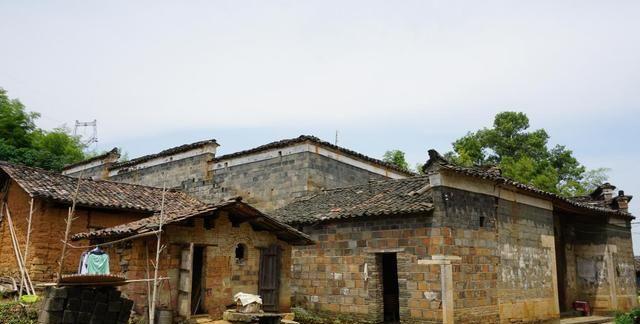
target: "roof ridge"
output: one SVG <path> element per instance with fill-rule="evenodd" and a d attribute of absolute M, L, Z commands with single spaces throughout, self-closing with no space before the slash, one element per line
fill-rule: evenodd
<path fill-rule="evenodd" d="M 352 189 L 356 187 L 362 187 L 369 186 L 373 184 L 384 184 L 394 182 L 410 182 L 423 180 L 428 179 L 428 175 L 417 175 L 411 177 L 395 179 L 375 179 L 371 180 L 367 183 L 361 184 L 355 184 L 341 187 L 324 189 L 323 188 L 321 192 L 337 191 L 349 189 Z"/>
<path fill-rule="evenodd" d="M 127 161 L 118 162 L 113 164 L 108 168 L 111 170 L 141 163 L 157 157 L 160 157 L 165 155 L 177 153 L 194 148 L 208 144 L 216 144 L 217 146 L 217 141 L 214 139 L 208 139 L 180 145 L 168 148 L 155 153 L 143 155 Z"/>
<path fill-rule="evenodd" d="M 218 161 L 239 156 L 260 152 L 274 148 L 286 147 L 292 144 L 301 143 L 308 141 L 334 149 L 357 158 L 377 164 L 407 175 L 415 176 L 415 173 L 400 168 L 395 165 L 376 158 L 371 157 L 353 150 L 330 143 L 312 135 L 301 135 L 294 138 L 290 138 L 274 141 L 248 149 L 230 153 L 215 157 L 213 161 Z"/>

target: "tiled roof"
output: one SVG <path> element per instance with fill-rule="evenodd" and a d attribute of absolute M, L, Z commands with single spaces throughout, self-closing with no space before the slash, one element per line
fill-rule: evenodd
<path fill-rule="evenodd" d="M 240 214 L 255 228 L 271 231 L 282 240 L 295 244 L 307 245 L 314 243 L 307 235 L 269 216 L 262 213 L 256 209 L 245 203 L 241 202 L 241 198 L 235 197 L 216 204 L 209 204 L 195 208 L 186 212 L 167 211 L 164 215 L 165 219 L 164 223 L 166 225 L 186 220 L 193 217 L 210 215 L 219 210 L 228 210 L 236 214 Z M 117 237 L 126 237 L 139 234 L 149 233 L 158 229 L 158 224 L 160 215 L 157 212 L 155 215 L 129 223 L 92 232 L 79 233 L 72 236 L 72 240 L 91 239 L 105 239 Z"/>
<path fill-rule="evenodd" d="M 492 181 L 496 183 L 509 185 L 544 198 L 547 198 L 556 204 L 570 206 L 588 211 L 628 217 L 633 218 L 632 215 L 626 212 L 605 207 L 598 204 L 591 204 L 579 198 L 570 198 L 561 196 L 557 194 L 538 189 L 530 185 L 524 184 L 503 176 L 493 168 L 488 169 L 476 167 L 464 167 L 455 165 L 449 162 L 444 158 L 435 150 L 429 150 L 429 154 L 430 158 L 425 165 L 423 169 L 427 174 L 431 170 L 448 170 L 459 174 Z"/>
<path fill-rule="evenodd" d="M 161 188 L 128 184 L 102 180 L 81 179 L 76 203 L 78 206 L 107 209 L 112 209 L 147 212 L 152 213 L 159 211 L 162 194 Z M 68 204 L 70 205 L 78 183 L 78 179 L 50 171 L 0 161 L 0 169 L 12 179 L 32 197 Z M 176 211 L 188 210 L 204 206 L 204 203 L 181 192 L 168 189 L 166 193 L 167 210 Z"/>
<path fill-rule="evenodd" d="M 117 155 L 118 157 L 120 156 L 118 148 L 113 148 L 113 149 L 109 151 L 99 155 L 74 163 L 63 166 L 63 170 L 67 170 L 73 168 L 77 166 L 84 165 L 92 162 L 95 161 L 101 160 L 112 155 Z"/>
<path fill-rule="evenodd" d="M 220 161 L 250 154 L 257 153 L 272 149 L 287 147 L 296 144 L 307 142 L 311 142 L 340 152 L 358 159 L 370 162 L 395 171 L 408 176 L 414 176 L 412 172 L 401 169 L 394 165 L 362 154 L 355 151 L 338 146 L 322 140 L 314 136 L 302 135 L 296 138 L 288 139 L 273 142 L 250 149 L 223 155 L 215 158 L 214 161 Z"/>
<path fill-rule="evenodd" d="M 378 216 L 424 212 L 433 210 L 432 198 L 429 191 L 430 185 L 428 177 L 411 177 L 413 178 L 376 181 L 372 181 L 366 184 L 343 188 L 325 190 L 296 199 L 291 203 L 273 212 L 273 216 L 290 224 L 312 223 L 330 220 L 372 216 Z"/>
<path fill-rule="evenodd" d="M 205 140 L 170 148 L 154 154 L 147 155 L 130 160 L 117 163 L 109 167 L 110 170 L 115 169 L 122 168 L 134 165 L 151 160 L 156 158 L 175 154 L 191 150 L 197 148 L 212 144 L 217 144 L 216 140 L 212 139 L 209 140 Z"/>

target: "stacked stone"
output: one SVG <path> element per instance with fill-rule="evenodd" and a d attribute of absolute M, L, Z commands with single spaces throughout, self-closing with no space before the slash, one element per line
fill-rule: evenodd
<path fill-rule="evenodd" d="M 112 287 L 98 288 L 62 287 L 60 288 L 50 287 L 46 291 L 42 308 L 39 316 L 38 323 L 43 324 L 78 324 L 83 323 L 94 324 L 127 324 L 133 307 L 133 301 L 122 297 L 120 291 Z"/>

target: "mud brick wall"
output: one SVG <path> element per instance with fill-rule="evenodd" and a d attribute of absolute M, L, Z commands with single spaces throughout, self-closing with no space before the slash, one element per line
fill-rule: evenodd
<path fill-rule="evenodd" d="M 139 168 L 136 165 L 112 170 L 110 171 L 117 173 L 110 176 L 109 180 L 120 182 L 136 184 L 159 187 L 163 186 L 164 181 L 166 181 L 166 186 L 170 188 L 176 188 L 181 187 L 183 181 L 200 181 L 207 180 L 207 164 L 213 157 L 213 153 L 208 153 L 164 163 L 149 167 Z"/>
<path fill-rule="evenodd" d="M 56 278 L 59 260 L 62 248 L 62 240 L 66 226 L 65 222 L 68 212 L 68 207 L 49 203 L 36 199 L 34 203 L 34 212 L 32 218 L 32 230 L 28 255 L 25 261 L 32 280 L 38 282 L 50 282 Z M 149 215 L 125 212 L 76 209 L 76 218 L 72 225 L 71 233 L 86 232 L 90 230 L 118 225 L 136 220 Z M 26 239 L 30 197 L 13 181 L 9 189 L 8 203 L 17 236 L 23 253 Z M 8 223 L 3 211 L 3 217 L 0 223 L 0 275 L 20 278 Z M 78 249 L 68 249 L 68 254 L 64 263 L 63 273 L 76 273 L 82 251 Z M 116 272 L 120 269 L 118 264 L 111 262 L 112 272 Z M 86 241 L 72 242 L 77 246 L 88 245 Z"/>
<path fill-rule="evenodd" d="M 38 320 L 39 324 L 82 323 L 103 324 L 127 324 L 133 307 L 133 301 L 125 298 L 121 298 L 121 292 L 115 288 L 107 287 L 108 288 L 54 287 L 49 287 L 45 292 Z"/>
<path fill-rule="evenodd" d="M 216 201 L 229 196 L 242 196 L 244 201 L 263 211 L 268 212 L 283 206 L 299 196 L 311 191 L 365 183 L 371 179 L 383 179 L 383 176 L 350 165 L 324 156 L 308 152 L 301 152 L 259 161 L 224 167 L 225 160 L 215 162 L 211 167 L 209 173 L 211 180 L 199 181 L 184 181 L 183 188 L 188 192 L 205 201 Z"/>
<path fill-rule="evenodd" d="M 276 244 L 280 247 L 282 252 L 279 302 L 281 311 L 288 311 L 290 307 L 290 274 L 287 270 L 291 268 L 291 247 L 271 233 L 264 231 L 254 231 L 249 223 L 241 223 L 238 227 L 234 227 L 225 212 L 221 213 L 211 226 L 207 229 L 202 218 L 195 219 L 192 226 L 169 225 L 163 235 L 167 249 L 161 254 L 160 275 L 171 279 L 162 283 L 159 294 L 159 305 L 177 311 L 177 302 L 179 279 L 179 267 L 181 259 L 181 250 L 189 243 L 204 247 L 204 259 L 203 274 L 205 289 L 204 308 L 214 318 L 221 318 L 226 305 L 233 303 L 233 296 L 239 292 L 258 294 L 260 248 Z M 131 246 L 123 249 L 122 254 L 126 269 L 125 275 L 130 279 L 139 279 L 146 278 L 147 268 L 147 252 L 150 258 L 155 258 L 156 237 L 133 240 Z M 147 302 L 147 285 L 136 284 L 123 287 L 124 294 L 136 302 L 136 311 L 143 312 Z M 244 262 L 238 263 L 235 258 L 235 250 L 238 243 L 246 246 Z"/>

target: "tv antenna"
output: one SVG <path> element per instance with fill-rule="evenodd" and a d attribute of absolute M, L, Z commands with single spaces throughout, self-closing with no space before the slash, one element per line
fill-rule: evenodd
<path fill-rule="evenodd" d="M 88 147 L 92 144 L 98 142 L 97 135 L 97 121 L 95 118 L 93 121 L 87 122 L 81 122 L 77 120 L 75 121 L 75 125 L 73 133 L 74 137 L 78 135 L 78 129 L 81 128 L 86 129 L 84 128 L 91 127 L 92 131 L 90 135 L 85 141 L 81 141 L 81 143 L 87 147 Z"/>

